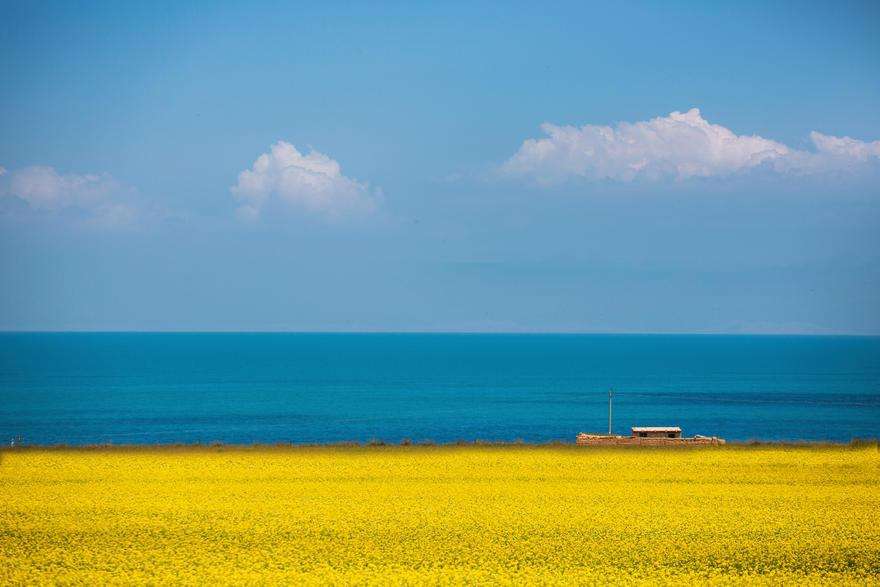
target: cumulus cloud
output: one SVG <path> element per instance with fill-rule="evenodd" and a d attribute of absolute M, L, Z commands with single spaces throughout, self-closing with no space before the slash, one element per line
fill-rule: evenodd
<path fill-rule="evenodd" d="M 525 140 L 518 151 L 501 166 L 501 175 L 529 180 L 541 184 L 552 184 L 572 179 L 632 181 L 638 179 L 655 180 L 664 179 L 685 180 L 690 178 L 727 176 L 760 168 L 779 173 L 803 174 L 852 170 L 858 166 L 877 162 L 880 157 L 880 141 L 865 142 L 847 137 L 834 137 L 815 132 L 810 135 L 815 151 L 797 150 L 776 141 L 755 135 L 738 135 L 726 127 L 708 122 L 695 107 L 685 113 L 673 112 L 667 116 L 633 123 L 621 122 L 614 127 L 590 125 L 579 127 L 544 124 L 540 127 L 548 137 Z"/>
<path fill-rule="evenodd" d="M 30 210 L 40 213 L 72 213 L 89 222 L 108 225 L 119 225 L 131 223 L 135 216 L 135 209 L 125 201 L 127 196 L 132 190 L 119 182 L 108 174 L 66 174 L 60 173 L 50 166 L 32 166 L 10 171 L 0 167 L 0 196 L 17 199 L 25 204 Z"/>
<path fill-rule="evenodd" d="M 813 131 L 810 136 L 819 154 L 835 157 L 839 157 L 857 162 L 866 162 L 872 159 L 880 158 L 880 141 L 865 142 L 847 137 L 838 137 L 826 135 Z"/>
<path fill-rule="evenodd" d="M 237 184 L 230 189 L 240 203 L 237 213 L 243 219 L 257 219 L 266 205 L 274 198 L 305 211 L 331 219 L 372 212 L 376 207 L 380 192 L 363 183 L 343 175 L 339 163 L 325 154 L 312 150 L 306 154 L 301 153 L 294 145 L 284 141 L 280 141 L 271 146 L 270 150 L 257 158 L 251 169 L 245 170 L 239 174 Z"/>

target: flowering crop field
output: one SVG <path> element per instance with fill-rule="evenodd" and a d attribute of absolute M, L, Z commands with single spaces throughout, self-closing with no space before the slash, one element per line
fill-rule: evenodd
<path fill-rule="evenodd" d="M 880 455 L 876 447 L 718 447 L 694 449 L 596 448 L 510 446 L 432 447 L 407 447 L 22 449 L 0 452 L 0 584 L 63 583 L 541 583 L 670 583 L 719 582 L 880 583 Z"/>

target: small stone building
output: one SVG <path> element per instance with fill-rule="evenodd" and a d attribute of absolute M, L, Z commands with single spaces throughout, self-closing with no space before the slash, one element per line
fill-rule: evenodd
<path fill-rule="evenodd" d="M 681 438 L 681 427 L 631 427 L 631 437 L 636 438 Z"/>

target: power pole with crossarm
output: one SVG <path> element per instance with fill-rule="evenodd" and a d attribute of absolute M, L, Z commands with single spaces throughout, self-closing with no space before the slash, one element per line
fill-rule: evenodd
<path fill-rule="evenodd" d="M 609 436 L 613 435 L 612 426 L 612 400 L 614 393 L 613 388 L 608 389 L 608 434 Z"/>

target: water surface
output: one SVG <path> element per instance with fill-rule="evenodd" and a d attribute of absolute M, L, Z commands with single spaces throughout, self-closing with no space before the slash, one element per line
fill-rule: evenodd
<path fill-rule="evenodd" d="M 607 431 L 607 389 L 614 387 L 614 432 L 626 433 L 631 425 L 679 425 L 686 434 L 717 435 L 731 439 L 848 441 L 854 437 L 877 437 L 880 426 L 880 337 L 402 334 L 294 334 L 0 333 L 0 441 L 7 443 L 14 435 L 36 444 L 223 442 L 230 443 L 385 441 L 521 440 L 536 442 L 573 439 L 578 431 Z"/>

